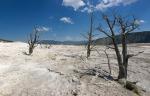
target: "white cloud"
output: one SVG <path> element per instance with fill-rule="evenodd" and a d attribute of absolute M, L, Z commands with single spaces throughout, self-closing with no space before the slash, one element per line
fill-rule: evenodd
<path fill-rule="evenodd" d="M 87 1 L 86 5 L 87 6 L 82 9 L 81 8 L 81 12 L 86 12 L 90 13 L 94 11 L 95 10 L 95 6 L 92 4 L 90 3 L 92 2 Z"/>
<path fill-rule="evenodd" d="M 49 28 L 47 27 L 42 26 L 35 29 L 41 32 L 53 31 L 52 30 L 52 28 Z"/>
<path fill-rule="evenodd" d="M 143 20 L 135 20 L 135 22 L 134 23 L 138 25 L 141 25 L 139 24 L 146 22 Z"/>
<path fill-rule="evenodd" d="M 112 7 L 116 6 L 125 5 L 123 6 L 129 5 L 139 0 L 103 0 L 98 4 L 97 4 L 95 8 L 98 10 L 102 10 Z"/>
<path fill-rule="evenodd" d="M 140 23 L 144 23 L 145 21 L 144 20 L 140 20 Z"/>
<path fill-rule="evenodd" d="M 63 17 L 59 19 L 61 20 L 59 21 L 65 22 L 63 23 L 73 24 L 74 24 L 74 23 L 70 17 Z"/>
<path fill-rule="evenodd" d="M 136 2 L 137 1 L 139 0 L 123 0 L 126 2 L 123 2 L 123 5 L 129 5 Z"/>
<path fill-rule="evenodd" d="M 63 0 L 63 1 L 62 5 L 65 6 L 73 7 L 75 11 L 79 9 L 80 7 L 85 6 L 85 3 L 81 0 Z"/>
<path fill-rule="evenodd" d="M 95 10 L 94 6 L 90 5 L 92 6 L 83 7 L 85 8 L 81 9 L 81 12 L 85 12 L 90 13 L 94 11 Z"/>
<path fill-rule="evenodd" d="M 73 7 L 76 12 L 79 8 L 79 11 L 84 12 L 92 13 L 90 12 L 95 11 L 100 11 L 98 10 L 102 11 L 108 8 L 119 6 L 124 5 L 122 6 L 126 6 L 136 2 L 137 1 L 139 0 L 93 0 L 94 4 L 91 3 L 90 0 L 63 0 L 63 1 L 62 5 L 65 6 Z"/>

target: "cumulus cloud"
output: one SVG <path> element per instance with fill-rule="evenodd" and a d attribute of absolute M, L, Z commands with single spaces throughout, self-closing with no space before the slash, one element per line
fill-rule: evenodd
<path fill-rule="evenodd" d="M 135 20 L 135 22 L 133 23 L 140 25 L 140 24 L 146 22 L 143 20 Z"/>
<path fill-rule="evenodd" d="M 52 31 L 52 28 L 49 28 L 47 27 L 42 26 L 35 29 L 39 31 L 39 32 L 43 32 Z"/>
<path fill-rule="evenodd" d="M 123 5 L 124 6 L 129 5 L 139 0 L 93 0 L 97 2 L 93 5 L 90 1 L 89 3 L 90 0 L 63 0 L 63 4 L 61 5 L 66 6 L 73 7 L 75 11 L 79 9 L 80 7 L 80 10 L 78 11 L 84 12 L 88 12 L 89 13 L 95 11 L 100 11 L 98 10 L 102 11 L 108 8 L 112 8 L 111 7 Z"/>
<path fill-rule="evenodd" d="M 63 23 L 73 24 L 74 24 L 74 23 L 70 17 L 63 17 L 59 19 L 61 20 L 59 21 L 65 22 Z"/>
<path fill-rule="evenodd" d="M 81 12 L 85 12 L 90 13 L 94 11 L 95 10 L 95 6 L 89 3 L 87 3 L 86 8 L 85 6 L 82 10 L 81 8 Z"/>
<path fill-rule="evenodd" d="M 80 7 L 85 6 L 85 2 L 84 4 L 83 0 L 63 0 L 62 6 L 63 5 L 64 6 L 73 7 L 75 11 L 79 9 Z"/>
<path fill-rule="evenodd" d="M 92 5 L 89 1 L 87 1 L 86 5 L 82 10 L 81 8 L 81 12 L 86 12 L 90 13 L 94 11 L 94 7 L 96 6 Z"/>
<path fill-rule="evenodd" d="M 123 6 L 129 5 L 139 0 L 103 0 L 98 4 L 97 4 L 95 8 L 98 10 L 104 10 L 104 9 L 116 6 L 125 5 Z"/>
<path fill-rule="evenodd" d="M 145 21 L 144 20 L 140 20 L 140 23 L 144 23 Z"/>

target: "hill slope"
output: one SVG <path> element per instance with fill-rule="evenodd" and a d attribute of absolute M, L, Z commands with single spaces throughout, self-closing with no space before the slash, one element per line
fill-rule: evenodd
<path fill-rule="evenodd" d="M 62 41 L 48 40 L 42 40 L 38 43 L 46 44 L 50 44 L 59 45 L 63 44 L 64 45 L 81 45 L 86 44 L 86 41 Z"/>
<path fill-rule="evenodd" d="M 130 43 L 150 43 L 150 31 L 142 31 L 144 32 L 139 32 L 129 33 L 127 37 L 127 42 Z M 103 44 L 112 44 L 112 41 L 107 37 L 103 38 L 101 38 L 96 40 L 96 42 L 98 45 Z M 121 39 L 120 41 L 120 36 L 118 35 L 116 36 L 117 42 L 118 43 L 120 43 Z"/>
<path fill-rule="evenodd" d="M 8 40 L 0 39 L 0 42 L 12 42 L 14 41 Z"/>
<path fill-rule="evenodd" d="M 150 31 L 142 31 L 144 32 L 139 32 L 129 33 L 127 37 L 128 37 L 127 40 L 128 43 L 150 43 Z M 61 45 L 59 44 L 68 45 L 84 45 L 88 42 L 86 41 L 62 41 L 48 40 L 41 40 L 40 43 L 44 44 L 48 44 Z M 101 45 L 106 44 L 112 44 L 111 40 L 107 37 L 103 37 L 105 38 L 100 38 L 96 40 L 95 41 L 97 45 L 100 45 L 103 44 Z M 117 37 L 116 35 L 117 43 L 120 43 L 120 37 L 118 34 Z"/>

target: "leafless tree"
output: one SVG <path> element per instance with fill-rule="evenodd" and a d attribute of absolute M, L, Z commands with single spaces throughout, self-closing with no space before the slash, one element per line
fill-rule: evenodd
<path fill-rule="evenodd" d="M 94 45 L 95 40 L 94 39 L 95 35 L 92 33 L 94 33 L 93 30 L 93 12 L 91 12 L 90 15 L 90 28 L 89 33 L 88 31 L 86 35 L 82 34 L 81 34 L 86 40 L 87 38 L 87 46 L 86 44 L 87 52 L 87 58 L 89 58 L 91 54 L 92 49 L 95 47 L 95 43 Z"/>
<path fill-rule="evenodd" d="M 32 33 L 30 33 L 30 34 L 28 42 L 29 48 L 29 54 L 27 55 L 31 55 L 32 54 L 34 49 L 37 45 L 39 40 L 39 34 L 40 30 L 39 32 L 38 27 L 34 27 L 34 29 Z"/>
<path fill-rule="evenodd" d="M 124 79 L 122 78 L 126 79 L 127 77 L 128 60 L 130 58 L 136 55 L 132 54 L 128 54 L 127 45 L 127 36 L 128 36 L 127 34 L 132 32 L 139 27 L 139 23 L 137 19 L 133 17 L 124 17 L 120 15 L 116 14 L 110 15 L 110 16 L 106 14 L 102 14 L 102 18 L 106 24 L 105 28 L 100 25 L 97 29 L 98 29 L 100 33 L 101 32 L 105 34 L 106 36 L 112 40 L 112 43 L 114 47 L 109 47 L 113 49 L 114 49 L 116 54 L 119 68 L 119 72 L 118 79 Z M 116 37 L 116 34 L 120 36 L 121 38 L 122 52 L 121 54 L 117 43 Z M 138 54 L 142 53 L 143 52 L 139 52 Z"/>
<path fill-rule="evenodd" d="M 88 34 L 88 38 L 86 39 L 88 39 L 87 50 L 87 58 L 90 56 L 91 52 L 91 51 L 93 47 L 92 45 L 93 41 L 92 38 L 93 40 L 93 13 L 89 14 L 91 15 L 90 18 L 90 31 L 86 34 Z"/>

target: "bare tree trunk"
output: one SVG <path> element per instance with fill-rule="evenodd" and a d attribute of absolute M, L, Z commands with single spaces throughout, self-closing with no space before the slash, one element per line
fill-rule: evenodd
<path fill-rule="evenodd" d="M 90 51 L 90 46 L 89 45 L 91 44 L 88 44 L 87 51 L 87 58 L 91 57 L 90 56 L 91 50 Z"/>
<path fill-rule="evenodd" d="M 127 78 L 127 71 L 128 63 L 127 50 L 126 37 L 126 36 L 123 32 L 122 34 L 122 52 L 123 60 L 123 64 L 125 72 L 125 76 L 123 77 Z"/>
<path fill-rule="evenodd" d="M 87 58 L 90 56 L 91 52 L 92 39 L 93 26 L 93 13 L 91 13 L 90 16 L 90 32 L 88 32 L 88 39 L 87 52 Z"/>
<path fill-rule="evenodd" d="M 33 46 L 29 46 L 29 54 L 30 56 L 33 52 L 33 48 L 34 50 Z"/>
<path fill-rule="evenodd" d="M 115 39 L 113 39 L 113 42 L 116 54 L 117 58 L 117 60 L 119 68 L 119 72 L 118 79 L 126 78 L 125 77 L 125 70 L 123 66 L 122 59 L 118 46 L 115 41 Z"/>

